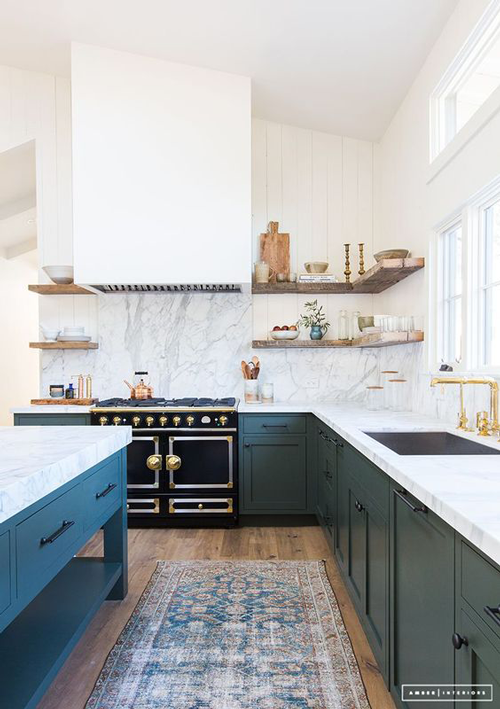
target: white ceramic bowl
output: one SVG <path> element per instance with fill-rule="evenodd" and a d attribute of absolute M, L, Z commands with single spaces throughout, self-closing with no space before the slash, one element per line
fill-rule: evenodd
<path fill-rule="evenodd" d="M 324 273 L 327 271 L 329 264 L 328 262 L 306 262 L 304 265 L 307 272 L 311 274 L 319 274 Z"/>
<path fill-rule="evenodd" d="M 47 341 L 56 341 L 59 334 L 59 331 L 54 329 L 54 330 L 45 329 L 43 330 L 42 330 L 44 338 Z"/>
<path fill-rule="evenodd" d="M 283 330 L 279 331 L 270 331 L 270 335 L 272 339 L 277 340 L 295 340 L 299 334 L 299 330 Z"/>
<path fill-rule="evenodd" d="M 49 266 L 44 266 L 43 269 L 52 281 L 57 284 L 69 284 L 73 283 L 74 273 L 73 266 L 63 265 L 53 265 Z"/>
<path fill-rule="evenodd" d="M 378 262 L 383 259 L 400 259 L 408 258 L 410 254 L 410 251 L 406 249 L 387 249 L 374 254 L 374 259 Z"/>

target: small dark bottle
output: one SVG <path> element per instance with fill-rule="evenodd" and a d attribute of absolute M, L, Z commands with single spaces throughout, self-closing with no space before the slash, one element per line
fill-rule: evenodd
<path fill-rule="evenodd" d="M 73 399 L 75 394 L 75 391 L 71 382 L 65 392 L 65 398 L 68 399 Z"/>

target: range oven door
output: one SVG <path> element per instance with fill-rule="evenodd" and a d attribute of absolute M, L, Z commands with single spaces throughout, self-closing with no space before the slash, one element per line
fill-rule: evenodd
<path fill-rule="evenodd" d="M 204 489 L 208 490 L 229 489 L 234 488 L 234 448 L 235 440 L 232 435 L 170 435 L 168 441 L 168 453 L 165 457 L 165 466 L 167 470 L 170 490 L 181 490 Z"/>
<path fill-rule="evenodd" d="M 133 491 L 145 493 L 149 491 L 153 492 L 160 490 L 160 477 L 164 468 L 163 463 L 163 457 L 160 452 L 160 440 L 158 436 L 138 432 L 134 432 L 132 441 L 127 450 L 127 489 Z"/>

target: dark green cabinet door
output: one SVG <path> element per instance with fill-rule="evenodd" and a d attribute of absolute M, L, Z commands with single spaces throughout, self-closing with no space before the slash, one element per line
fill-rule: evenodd
<path fill-rule="evenodd" d="M 90 414 L 42 414 L 14 414 L 14 426 L 42 426 L 44 425 L 51 426 L 71 425 L 69 426 L 90 425 Z"/>
<path fill-rule="evenodd" d="M 350 477 L 345 464 L 345 454 L 346 446 L 337 449 L 337 507 L 335 531 L 335 555 L 342 572 L 347 573 L 349 557 L 349 537 L 350 515 Z"/>
<path fill-rule="evenodd" d="M 364 508 L 354 487 L 351 482 L 348 493 L 349 507 L 348 526 L 349 552 L 347 570 L 347 578 L 353 600 L 358 607 L 362 612 L 364 595 L 366 556 L 366 525 L 365 521 Z"/>
<path fill-rule="evenodd" d="M 242 512 L 250 512 L 305 513 L 308 507 L 307 486 L 306 440 L 304 436 L 296 435 L 275 436 L 271 435 L 244 436 L 242 449 L 243 455 L 243 489 Z"/>
<path fill-rule="evenodd" d="M 333 552 L 334 546 L 334 533 L 336 518 L 336 498 L 337 476 L 336 449 L 326 439 L 322 429 L 318 429 L 317 436 L 317 475 L 316 508 L 318 519 L 323 528 L 330 546 Z"/>
<path fill-rule="evenodd" d="M 459 706 L 465 709 L 474 709 L 487 706 L 500 707 L 500 649 L 490 641 L 485 632 L 481 630 L 464 609 L 459 609 L 456 631 L 467 643 L 455 651 L 456 659 L 456 683 L 466 685 L 492 685 L 493 697 L 493 702 L 489 704 L 482 701 L 475 701 L 466 697 L 466 701 L 461 700 Z M 491 691 L 487 688 L 479 688 L 475 690 Z"/>
<path fill-rule="evenodd" d="M 408 494 L 401 494 L 398 487 L 392 491 L 392 540 L 392 612 L 391 691 L 400 705 L 411 709 L 414 703 L 401 703 L 401 689 L 403 684 L 438 684 L 454 682 L 454 652 L 451 640 L 454 628 L 454 533 L 444 522 L 431 512 L 414 511 L 421 507 L 421 503 Z M 435 709 L 435 703 L 419 702 L 420 709 Z M 441 702 L 440 709 L 451 709 L 452 705 L 447 702 Z"/>
<path fill-rule="evenodd" d="M 374 653 L 382 673 L 387 680 L 388 672 L 389 597 L 389 526 L 388 521 L 372 502 L 368 501 L 364 511 L 366 530 L 365 587 L 364 609 L 365 626 Z"/>

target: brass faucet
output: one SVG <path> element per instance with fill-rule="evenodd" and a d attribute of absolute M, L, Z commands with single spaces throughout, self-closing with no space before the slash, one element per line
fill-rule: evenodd
<path fill-rule="evenodd" d="M 500 425 L 498 419 L 498 391 L 499 389 L 497 381 L 491 377 L 479 377 L 475 378 L 459 377 L 436 377 L 431 380 L 430 386 L 433 387 L 439 384 L 458 384 L 460 387 L 460 409 L 458 429 L 467 431 L 474 430 L 467 427 L 467 421 L 466 412 L 464 407 L 463 390 L 463 386 L 467 384 L 484 384 L 490 386 L 490 416 L 489 420 L 483 411 L 477 418 L 478 422 L 479 434 L 483 436 L 490 435 L 489 430 L 496 434 L 500 433 Z"/>

